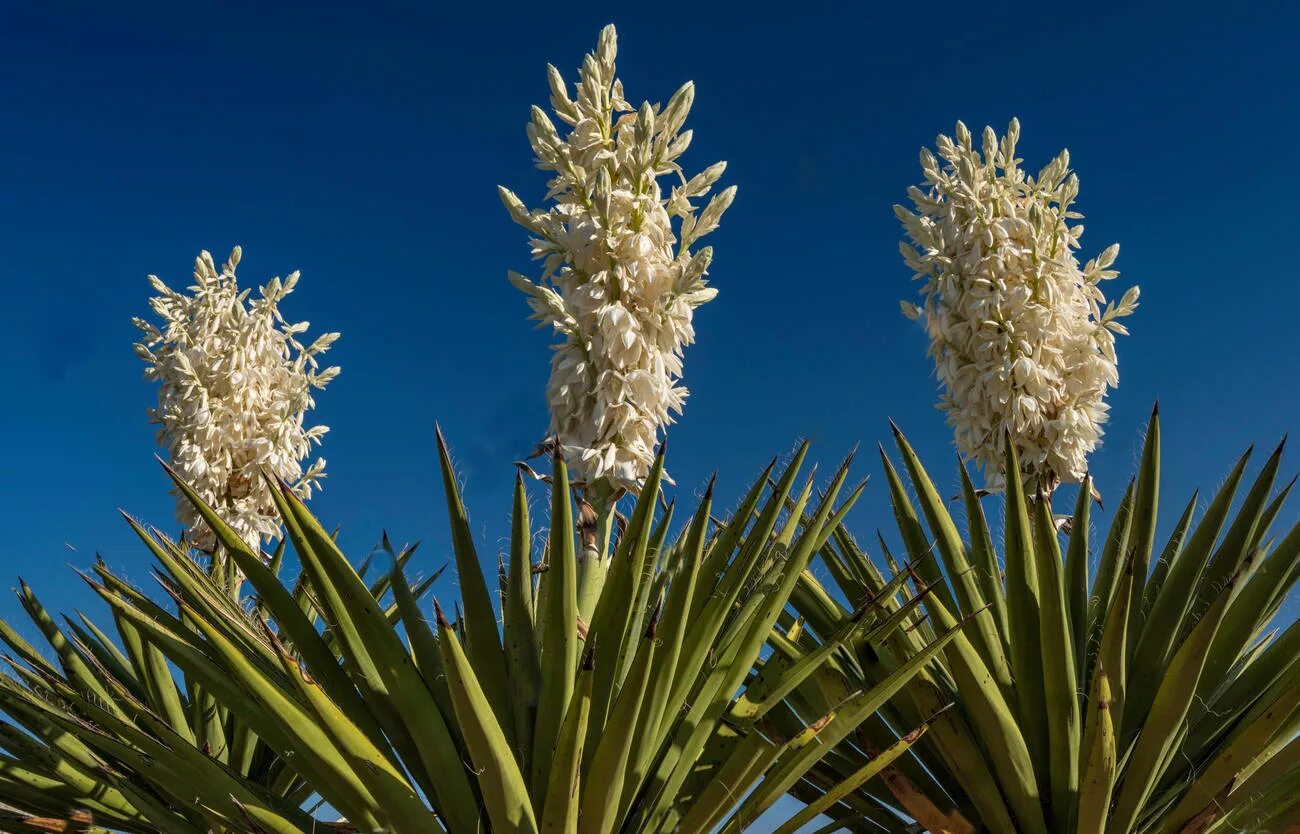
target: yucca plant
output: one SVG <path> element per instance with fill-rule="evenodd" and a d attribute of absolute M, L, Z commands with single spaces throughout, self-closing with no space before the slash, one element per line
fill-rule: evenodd
<path fill-rule="evenodd" d="M 882 607 L 863 609 L 821 652 L 792 664 L 757 661 L 806 565 L 838 531 L 861 486 L 836 505 L 847 479 L 847 461 L 816 503 L 812 479 L 796 490 L 805 446 L 767 488 L 772 465 L 725 522 L 712 518 L 712 488 L 679 534 L 670 536 L 672 508 L 660 511 L 661 452 L 617 541 L 607 584 L 589 624 L 577 616 L 572 492 L 562 460 L 553 463 L 549 535 L 537 566 L 524 481 L 515 485 L 510 553 L 498 575 L 499 612 L 476 552 L 448 451 L 439 443 L 462 599 L 454 617 L 439 607 L 433 624 L 418 600 L 431 580 L 412 586 L 405 577 L 413 549 L 394 554 L 394 570 L 369 586 L 291 489 L 280 484 L 272 493 L 303 573 L 294 587 L 276 576 L 283 551 L 268 562 L 173 473 L 173 477 L 256 594 L 242 604 L 229 592 L 231 585 L 159 533 L 130 522 L 159 564 L 156 576 L 171 602 L 158 604 L 99 564 L 89 580 L 113 611 L 118 642 L 85 619 L 59 627 L 24 585 L 23 602 L 58 657 L 51 663 L 6 625 L 1 633 L 13 651 L 0 705 L 13 721 L 1 735 L 0 802 L 12 809 L 0 830 L 240 831 L 294 832 L 327 830 L 311 809 L 325 802 L 343 816 L 336 829 L 405 832 L 548 831 L 577 832 L 709 831 L 723 821 L 742 828 L 791 787 L 828 751 L 958 635 L 955 623 L 888 676 L 804 723 L 783 702 L 848 640 L 886 640 L 907 617 Z M 923 727 L 888 752 L 897 757 L 924 731 Z"/>
<path fill-rule="evenodd" d="M 300 809 L 316 795 L 315 788 L 272 749 L 240 715 L 219 703 L 219 693 L 192 676 L 174 674 L 165 653 L 120 610 L 113 610 L 115 639 L 81 612 L 60 626 L 26 583 L 19 582 L 18 597 L 30 619 L 55 654 L 51 663 L 6 622 L 0 621 L 0 637 L 9 648 L 9 676 L 0 677 L 0 711 L 13 721 L 0 723 L 0 802 L 9 808 L 0 814 L 0 831 L 245 831 L 248 821 L 241 808 L 250 795 L 270 803 L 295 823 L 327 830 L 346 827 L 316 820 Z M 126 516 L 127 521 L 158 559 L 155 577 L 176 605 L 154 603 L 99 560 L 83 578 L 103 596 L 111 596 L 143 615 L 189 622 L 182 599 L 216 616 L 241 621 L 248 630 L 266 627 L 265 609 L 243 607 L 237 597 L 240 580 L 236 564 L 217 555 L 205 558 Z M 392 574 L 370 582 L 370 595 L 394 616 L 390 592 Z M 395 553 L 385 536 L 381 547 L 397 565 L 405 565 L 415 553 L 413 545 Z M 423 598 L 440 571 L 405 591 L 413 598 Z M 278 575 L 286 551 L 282 542 L 264 569 Z M 310 604 L 307 586 L 299 581 L 291 594 L 306 609 Z M 177 795 L 204 808 L 189 812 Z M 365 577 L 374 561 L 368 558 L 358 574 Z"/>
<path fill-rule="evenodd" d="M 823 691 L 872 687 L 964 616 L 972 621 L 903 692 L 809 773 L 802 793 L 818 802 L 854 802 L 891 830 L 901 830 L 900 812 L 931 832 L 1098 834 L 1289 831 L 1300 822 L 1300 625 L 1269 628 L 1300 573 L 1300 525 L 1279 536 L 1271 531 L 1292 485 L 1274 491 L 1283 448 L 1271 454 L 1243 498 L 1236 500 L 1250 453 L 1243 455 L 1199 517 L 1194 493 L 1164 543 L 1155 547 L 1161 481 L 1159 412 L 1152 414 L 1137 476 L 1119 503 L 1107 535 L 1099 541 L 1090 524 L 1091 485 L 1085 477 L 1070 516 L 1055 515 L 1052 495 L 1008 477 L 1001 552 L 995 549 L 982 494 L 962 467 L 960 499 L 966 515 L 964 537 L 943 496 L 900 431 L 894 434 L 914 496 L 882 449 L 881 455 L 906 563 L 880 541 L 883 558 L 912 580 L 905 588 L 886 584 L 866 552 L 841 528 L 819 552 L 832 587 L 805 576 L 793 596 L 800 618 L 787 651 L 792 657 L 819 652 L 865 601 L 907 614 L 908 627 L 812 676 Z M 955 704 L 879 785 L 860 784 L 852 772 L 887 726 L 910 727 L 948 701 Z M 797 712 L 816 713 L 821 699 L 799 704 L 807 683 L 791 696 Z M 1005 443 L 1005 472 L 1021 472 L 1014 443 Z"/>

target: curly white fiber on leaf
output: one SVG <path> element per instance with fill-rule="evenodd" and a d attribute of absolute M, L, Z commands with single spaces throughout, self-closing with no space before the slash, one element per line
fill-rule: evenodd
<path fill-rule="evenodd" d="M 194 284 L 186 293 L 174 291 L 155 276 L 148 277 L 158 295 L 149 302 L 162 327 L 138 318 L 132 320 L 146 336 L 134 349 L 147 364 L 145 379 L 159 381 L 158 406 L 149 410 L 151 420 L 160 425 L 158 442 L 167 448 L 172 466 L 252 548 L 279 535 L 279 520 L 263 471 L 288 483 L 305 499 L 324 476 L 325 460 L 318 459 L 304 469 L 303 462 L 329 429 L 325 426 L 304 427 L 304 416 L 315 406 L 312 391 L 324 387 L 340 372 L 337 367 L 320 369 L 318 359 L 340 335 L 327 332 L 305 347 L 299 340 L 309 323 L 286 323 L 277 306 L 295 288 L 300 273 L 270 280 L 250 301 L 251 290 L 240 290 L 234 273 L 242 252 L 237 246 L 219 272 L 206 250 L 195 261 Z M 178 497 L 177 515 L 192 546 L 210 552 L 215 544 L 213 534 L 184 497 Z"/>
<path fill-rule="evenodd" d="M 544 263 L 539 282 L 511 272 L 511 282 L 528 295 L 534 318 L 553 327 L 564 339 L 555 348 L 548 391 L 553 431 L 578 479 L 635 490 L 652 463 L 660 430 L 681 410 L 688 391 L 681 385 L 683 348 L 694 341 L 693 309 L 716 296 L 704 279 L 712 250 L 689 251 L 700 238 L 716 229 L 736 190 L 732 186 L 713 196 L 698 213 L 691 201 L 705 196 L 726 169 L 722 162 L 687 180 L 676 160 L 691 142 L 691 131 L 681 131 L 695 92 L 688 82 L 663 107 L 646 103 L 634 110 L 615 76 L 616 33 L 612 25 L 602 31 L 596 51 L 585 58 L 571 99 L 559 71 L 548 66 L 553 114 L 567 129 L 563 135 L 542 109 L 534 107 L 528 133 L 540 169 L 552 172 L 546 209 L 529 210 L 510 190 L 499 189 L 512 218 L 531 232 L 533 256 Z M 669 174 L 678 179 L 665 198 L 658 179 Z"/>
<path fill-rule="evenodd" d="M 1079 191 L 1065 150 L 1035 177 L 1026 175 L 1014 153 L 1020 124 L 1014 119 L 1002 139 L 985 127 L 982 152 L 973 149 L 970 131 L 959 121 L 955 137 L 937 138 L 938 159 L 927 148 L 921 151 L 924 185 L 908 189 L 916 211 L 894 207 L 910 241 L 901 243 L 902 257 L 922 282 L 923 306 L 902 302 L 904 314 L 924 321 L 942 390 L 940 408 L 946 411 L 961 453 L 981 465 L 992 488 L 1003 485 L 1003 437 L 1013 438 L 1025 477 L 1041 479 L 1048 488 L 1061 481 L 1078 482 L 1087 472 L 1087 456 L 1099 444 L 1108 410 L 1104 395 L 1118 383 L 1114 335 L 1128 333 L 1119 320 L 1136 310 L 1139 292 L 1135 285 L 1116 303 L 1107 304 L 1100 282 L 1115 278 L 1116 243 L 1081 267 L 1075 255 L 1084 226 L 1069 224 L 1083 217 L 1070 208 Z"/>

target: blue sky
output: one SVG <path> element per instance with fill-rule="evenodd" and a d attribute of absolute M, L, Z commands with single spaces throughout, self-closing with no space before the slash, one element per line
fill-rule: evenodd
<path fill-rule="evenodd" d="M 505 183 L 534 204 L 546 189 L 523 136 L 529 105 L 545 103 L 548 60 L 570 75 L 611 15 L 608 4 L 366 4 L 188 4 L 47 2 L 8 9 L 0 43 L 0 280 L 6 312 L 0 345 L 0 574 L 24 576 L 53 607 L 90 605 L 66 567 L 87 564 L 96 552 L 143 583 L 149 561 L 116 514 L 119 506 L 170 528 L 172 508 L 143 413 L 153 395 L 131 350 L 131 317 L 146 311 L 148 272 L 183 286 L 197 251 L 244 245 L 244 281 L 304 271 L 287 313 L 344 334 L 332 355 L 344 373 L 320 399 L 330 477 L 314 508 L 359 558 L 385 527 L 396 540 L 424 539 L 427 569 L 448 555 L 432 430 L 439 419 L 455 448 L 484 552 L 505 536 L 512 463 L 544 433 L 548 334 L 533 329 L 505 271 L 530 267 L 524 236 L 500 208 L 494 186 Z M 1118 289 L 1139 282 L 1143 301 L 1119 347 L 1121 379 L 1105 446 L 1092 460 L 1102 491 L 1117 498 L 1135 462 L 1142 427 L 1156 397 L 1163 413 L 1166 516 L 1173 516 L 1195 487 L 1211 490 L 1248 443 L 1270 447 L 1300 424 L 1295 312 L 1300 303 L 1295 254 L 1300 62 L 1291 43 L 1300 13 L 1280 3 L 1196 5 L 894 4 L 880 8 L 804 2 L 796 14 L 746 6 L 621 4 L 619 67 L 630 99 L 664 101 L 685 79 L 697 82 L 690 170 L 725 158 L 740 194 L 713 241 L 715 301 L 700 310 L 685 377 L 693 396 L 672 436 L 670 469 L 688 496 L 717 468 L 723 497 L 731 500 L 770 457 L 808 436 L 823 462 L 888 437 L 887 416 L 900 423 L 938 476 L 955 483 L 950 433 L 933 407 L 936 390 L 919 328 L 898 314 L 897 299 L 912 296 L 891 207 L 919 177 L 916 151 L 959 118 L 976 127 L 1021 117 L 1026 167 L 1038 168 L 1065 145 L 1081 178 L 1085 255 L 1120 241 Z M 877 477 L 851 520 L 864 539 L 889 521 L 883 485 Z M 870 453 L 858 472 L 879 475 Z M 19 613 L 7 596 L 0 615 Z"/>

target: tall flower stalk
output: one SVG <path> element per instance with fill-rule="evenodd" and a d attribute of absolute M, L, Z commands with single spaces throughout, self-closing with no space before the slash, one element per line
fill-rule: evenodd
<path fill-rule="evenodd" d="M 240 290 L 235 272 L 242 250 L 236 246 L 219 271 L 207 250 L 195 260 L 194 283 L 186 293 L 173 290 L 154 275 L 148 278 L 158 295 L 149 302 L 161 325 L 137 318 L 133 321 L 145 336 L 134 348 L 146 363 L 145 378 L 159 382 L 158 405 L 149 412 L 174 469 L 253 549 L 279 536 L 280 522 L 265 474 L 288 483 L 299 497 L 308 498 L 324 476 L 325 459 L 303 464 L 329 427 L 304 425 L 305 414 L 315 406 L 313 391 L 324 388 L 340 371 L 337 367 L 320 368 L 319 359 L 340 335 L 327 332 L 305 347 L 299 340 L 310 324 L 286 322 L 278 304 L 295 289 L 300 273 L 270 280 L 253 298 L 251 289 Z M 185 526 L 185 540 L 200 551 L 212 553 L 216 543 L 210 527 L 178 491 L 177 518 Z"/>
<path fill-rule="evenodd" d="M 1099 444 L 1107 417 L 1106 392 L 1119 383 L 1114 335 L 1128 332 L 1120 320 L 1137 308 L 1139 287 L 1131 287 L 1117 303 L 1107 303 L 1101 283 L 1119 275 L 1112 267 L 1120 248 L 1115 243 L 1081 267 L 1075 254 L 1084 228 L 1072 206 L 1080 190 L 1077 176 L 1070 171 L 1068 151 L 1063 151 L 1035 177 L 1024 172 L 1015 154 L 1020 125 L 1013 118 L 1004 137 L 985 127 L 982 152 L 974 148 L 970 131 L 958 121 L 955 137 L 937 137 L 938 158 L 926 148 L 919 155 L 925 183 L 908 191 L 916 211 L 894 207 L 908 237 L 901 245 L 902 256 L 921 283 L 922 306 L 902 301 L 904 314 L 924 321 L 942 390 L 940 408 L 946 411 L 960 451 L 983 468 L 990 487 L 1003 484 L 1004 438 L 1012 438 L 1025 476 L 1049 490 L 1060 482 L 1081 482 L 1087 471 L 1087 456 Z"/>
<path fill-rule="evenodd" d="M 698 211 L 693 201 L 703 200 L 726 168 L 722 161 L 687 179 L 677 161 L 691 143 L 692 132 L 683 128 L 695 94 L 692 83 L 684 84 L 663 107 L 646 102 L 634 109 L 615 74 L 616 34 L 612 25 L 602 30 L 596 50 L 585 58 L 571 98 L 559 70 L 548 65 L 552 111 L 561 128 L 541 108 L 533 107 L 528 133 L 538 167 L 551 173 L 546 208 L 530 209 L 508 188 L 499 191 L 512 218 L 530 232 L 533 256 L 543 264 L 537 282 L 512 271 L 510 281 L 527 295 L 535 320 L 552 327 L 562 339 L 555 347 L 547 396 L 552 416 L 550 431 L 583 490 L 587 505 L 583 561 L 597 560 L 583 571 L 595 578 L 607 552 L 615 501 L 627 491 L 636 492 L 648 473 L 662 431 L 682 409 L 688 391 L 681 385 L 683 349 L 694 341 L 693 311 L 717 294 L 704 281 L 712 248 L 693 249 L 701 238 L 715 230 L 734 197 L 734 186 L 717 193 Z M 599 579 L 590 580 L 582 608 L 590 610 Z M 661 177 L 677 179 L 665 193 Z"/>

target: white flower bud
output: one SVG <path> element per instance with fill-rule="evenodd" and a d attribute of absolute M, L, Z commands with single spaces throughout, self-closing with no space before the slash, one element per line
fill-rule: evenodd
<path fill-rule="evenodd" d="M 551 90 L 551 104 L 556 113 L 567 123 L 571 125 L 575 123 L 579 115 L 577 108 L 568 96 L 563 79 L 558 69 L 552 65 L 547 64 L 548 80 Z"/>
<path fill-rule="evenodd" d="M 674 135 L 682 127 L 693 104 L 695 88 L 693 82 L 688 81 L 675 93 L 666 106 L 662 114 L 662 132 L 668 136 Z"/>

